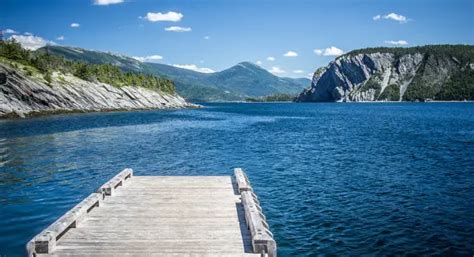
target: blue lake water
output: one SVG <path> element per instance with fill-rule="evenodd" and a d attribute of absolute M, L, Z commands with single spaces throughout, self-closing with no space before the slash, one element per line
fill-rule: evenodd
<path fill-rule="evenodd" d="M 304 104 L 224 104 L 206 104 L 206 108 L 194 110 L 156 111 L 81 114 L 0 121 L 0 256 L 22 256 L 26 242 L 123 168 L 132 167 L 137 175 L 230 175 L 234 167 L 244 167 L 258 195 L 278 244 L 280 256 L 432 254 L 470 256 L 474 253 L 474 103 Z"/>

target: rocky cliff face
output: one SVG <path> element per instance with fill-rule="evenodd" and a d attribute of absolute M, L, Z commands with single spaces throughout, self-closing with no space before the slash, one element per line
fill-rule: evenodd
<path fill-rule="evenodd" d="M 472 81 L 474 71 L 474 58 L 472 54 L 473 46 L 464 46 L 447 51 L 437 52 L 438 47 L 443 46 L 436 46 L 435 50 L 421 47 L 401 50 L 380 49 L 358 50 L 337 58 L 326 67 L 318 69 L 314 74 L 310 88 L 306 89 L 298 96 L 297 101 L 322 102 L 349 101 L 410 101 L 431 99 L 436 100 L 471 100 L 474 95 L 474 86 L 466 84 L 461 90 L 452 87 L 459 87 L 457 77 L 466 76 Z M 459 94 L 451 92 L 457 90 Z M 457 56 L 459 53 L 463 58 Z"/>
<path fill-rule="evenodd" d="M 23 117 L 30 114 L 55 112 L 82 111 L 86 112 L 95 111 L 129 110 L 138 109 L 161 109 L 172 108 L 195 107 L 195 105 L 188 103 L 178 95 L 173 95 L 144 88 L 139 87 L 127 86 L 119 88 L 103 83 L 93 83 L 82 80 L 73 76 L 55 73 L 52 77 L 52 82 L 48 83 L 39 77 L 27 76 L 23 72 L 4 64 L 0 64 L 0 118 L 5 117 Z"/>

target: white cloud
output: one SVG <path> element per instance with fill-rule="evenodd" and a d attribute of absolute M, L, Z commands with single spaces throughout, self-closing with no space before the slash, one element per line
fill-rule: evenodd
<path fill-rule="evenodd" d="M 330 56 L 338 56 L 343 54 L 344 52 L 344 51 L 336 47 L 332 46 L 331 47 L 323 49 L 314 49 L 314 53 L 317 55 Z"/>
<path fill-rule="evenodd" d="M 94 5 L 107 5 L 123 3 L 125 1 L 121 0 L 94 0 Z"/>
<path fill-rule="evenodd" d="M 61 41 L 65 40 L 65 37 L 61 35 L 62 36 L 59 36 L 55 39 Z"/>
<path fill-rule="evenodd" d="M 297 57 L 298 55 L 299 54 L 293 51 L 289 51 L 283 55 L 286 57 Z"/>
<path fill-rule="evenodd" d="M 407 22 L 407 18 L 405 16 L 394 13 L 391 13 L 389 14 L 385 16 L 384 15 L 384 19 L 389 19 L 400 22 L 400 23 L 404 23 Z"/>
<path fill-rule="evenodd" d="M 385 41 L 383 42 L 387 44 L 398 45 L 407 45 L 408 43 L 408 42 L 404 40 L 400 40 L 396 41 L 388 40 L 390 41 Z"/>
<path fill-rule="evenodd" d="M 80 24 L 76 23 L 71 23 L 70 26 L 72 28 L 76 28 L 80 27 Z"/>
<path fill-rule="evenodd" d="M 189 27 L 172 26 L 170 27 L 165 28 L 165 31 L 176 32 L 190 32 L 192 29 Z"/>
<path fill-rule="evenodd" d="M 184 14 L 171 11 L 170 12 L 164 13 L 159 12 L 157 13 L 148 12 L 145 18 L 147 20 L 151 22 L 155 22 L 166 21 L 176 22 L 180 21 L 183 17 L 183 15 Z"/>
<path fill-rule="evenodd" d="M 268 59 L 266 60 L 271 61 L 275 61 L 275 58 L 271 56 L 270 56 L 266 58 Z"/>
<path fill-rule="evenodd" d="M 307 76 L 307 78 L 312 79 L 314 75 L 314 73 L 308 73 Z"/>
<path fill-rule="evenodd" d="M 216 72 L 210 68 L 198 67 L 194 64 L 173 64 L 172 66 L 179 68 L 191 70 L 198 72 L 205 73 L 211 73 Z"/>
<path fill-rule="evenodd" d="M 262 62 L 259 60 L 257 60 L 256 63 L 258 65 L 262 65 Z"/>
<path fill-rule="evenodd" d="M 281 74 L 286 73 L 286 72 L 278 67 L 275 66 L 273 67 L 268 71 L 274 74 Z"/>
<path fill-rule="evenodd" d="M 294 70 L 293 73 L 297 74 L 301 74 L 305 72 L 302 70 Z"/>
<path fill-rule="evenodd" d="M 1 32 L 4 34 L 17 34 L 18 32 L 12 29 L 6 29 Z"/>
<path fill-rule="evenodd" d="M 35 50 L 49 44 L 55 44 L 54 42 L 50 41 L 47 40 L 37 36 L 29 35 L 28 36 L 22 35 L 13 35 L 8 39 L 11 40 L 15 40 L 21 44 L 23 48 L 31 50 Z"/>
<path fill-rule="evenodd" d="M 204 36 L 204 39 L 209 40 L 210 38 L 210 36 Z"/>
<path fill-rule="evenodd" d="M 398 21 L 400 23 L 404 23 L 408 22 L 408 21 L 407 17 L 402 15 L 398 14 L 392 12 L 386 15 L 377 15 L 373 17 L 373 20 L 377 20 L 384 19 Z"/>
<path fill-rule="evenodd" d="M 33 35 L 32 33 L 28 32 L 24 32 L 24 35 L 30 36 Z"/>
<path fill-rule="evenodd" d="M 136 56 L 133 56 L 133 58 L 141 62 L 156 62 L 163 59 L 163 57 L 159 55 L 153 55 L 149 56 L 140 57 Z"/>

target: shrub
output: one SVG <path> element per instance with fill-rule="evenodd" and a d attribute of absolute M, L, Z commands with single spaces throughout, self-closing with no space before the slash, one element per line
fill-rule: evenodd
<path fill-rule="evenodd" d="M 47 85 L 51 85 L 52 81 L 52 79 L 51 72 L 47 71 L 44 75 L 45 76 L 43 76 L 45 80 L 47 83 Z"/>
<path fill-rule="evenodd" d="M 399 86 L 395 84 L 390 84 L 392 85 L 387 86 L 378 98 L 378 100 L 397 101 L 401 100 L 400 99 L 400 88 Z"/>

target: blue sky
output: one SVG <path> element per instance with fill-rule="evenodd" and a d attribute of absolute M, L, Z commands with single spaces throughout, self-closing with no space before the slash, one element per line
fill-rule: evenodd
<path fill-rule="evenodd" d="M 148 56 L 147 60 L 209 72 L 222 70 L 242 61 L 254 62 L 280 76 L 297 77 L 306 77 L 317 68 L 325 65 L 338 54 L 354 49 L 376 46 L 407 46 L 451 43 L 474 44 L 474 0 L 321 0 L 276 0 L 270 1 L 246 0 L 42 0 L 0 0 L 0 29 L 5 30 L 15 30 L 17 38 L 36 47 L 50 40 L 58 44 L 117 53 L 144 58 Z M 15 35 L 9 32 L 8 37 Z M 75 22 L 79 26 L 71 26 Z"/>

